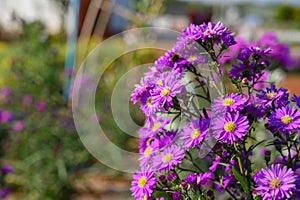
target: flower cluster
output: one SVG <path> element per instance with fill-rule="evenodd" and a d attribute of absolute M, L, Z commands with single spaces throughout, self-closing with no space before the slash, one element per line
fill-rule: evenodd
<path fill-rule="evenodd" d="M 139 151 L 141 155 L 140 160 L 140 170 L 134 174 L 131 188 L 132 194 L 136 199 L 214 199 L 218 197 L 230 199 L 261 199 L 268 200 L 299 199 L 300 189 L 300 150 L 298 133 L 300 132 L 300 97 L 295 95 L 291 97 L 285 88 L 277 88 L 275 84 L 269 85 L 263 81 L 270 64 L 270 59 L 274 59 L 274 45 L 268 46 L 269 42 L 252 43 L 252 46 L 240 46 L 235 40 L 231 31 L 220 22 L 216 23 L 209 22 L 208 24 L 197 25 L 191 24 L 182 34 L 173 48 L 155 62 L 154 66 L 149 68 L 133 92 L 131 98 L 133 103 L 140 102 L 140 108 L 147 117 L 144 127 L 139 130 L 140 140 Z M 221 58 L 224 50 L 235 44 L 239 46 L 236 51 L 238 64 L 228 69 L 228 74 L 234 89 L 230 94 L 222 93 L 218 87 L 218 82 L 221 72 Z M 219 92 L 219 97 L 211 96 L 212 88 Z M 208 74 L 207 69 L 203 69 L 205 62 L 211 70 Z"/>

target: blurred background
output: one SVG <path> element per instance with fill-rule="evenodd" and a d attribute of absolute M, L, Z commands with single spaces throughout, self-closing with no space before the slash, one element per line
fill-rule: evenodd
<path fill-rule="evenodd" d="M 86 56 L 97 44 L 113 35 L 132 28 L 151 26 L 162 27 L 180 31 L 191 23 L 199 24 L 210 21 L 221 21 L 246 41 L 257 40 L 268 30 L 275 33 L 279 42 L 290 45 L 290 49 L 285 49 L 293 59 L 293 63 L 288 65 L 279 65 L 273 70 L 272 77 L 277 83 L 289 89 L 292 94 L 300 94 L 299 82 L 300 78 L 300 1 L 296 0 L 177 0 L 16 0 L 0 0 L 0 143 L 0 199 L 24 199 L 28 200 L 55 199 L 93 200 L 98 199 L 131 199 L 129 190 L 131 175 L 116 171 L 103 165 L 89 154 L 82 144 L 77 134 L 72 117 L 70 90 L 74 76 L 78 68 Z M 127 150 L 137 152 L 138 146 L 137 139 L 124 133 L 116 124 L 111 113 L 110 99 L 113 88 L 122 75 L 133 67 L 146 63 L 152 63 L 165 51 L 159 50 L 144 49 L 121 56 L 108 67 L 99 83 L 96 96 L 96 108 L 98 115 L 90 120 L 98 120 L 108 137 L 118 146 Z M 139 124 L 143 124 L 144 117 L 137 107 L 130 104 L 133 119 Z M 172 45 L 173 39 L 167 37 L 162 39 L 166 47 Z M 134 42 L 135 37 L 126 38 L 127 42 Z"/>

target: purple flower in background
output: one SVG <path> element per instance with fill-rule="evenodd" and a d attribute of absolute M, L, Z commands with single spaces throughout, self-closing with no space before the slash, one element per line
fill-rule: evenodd
<path fill-rule="evenodd" d="M 158 169 L 160 171 L 164 170 L 168 171 L 172 169 L 174 169 L 174 165 L 180 164 L 185 155 L 183 150 L 179 147 L 175 145 L 171 145 L 171 146 L 166 147 L 162 152 L 153 158 L 153 164 L 152 168 L 154 169 Z"/>
<path fill-rule="evenodd" d="M 258 105 L 262 107 L 263 108 L 271 108 L 273 104 L 275 107 L 276 108 L 280 107 L 285 106 L 289 103 L 288 98 L 289 97 L 287 89 L 282 88 L 278 89 L 276 87 L 273 83 L 270 88 L 266 88 L 266 90 L 261 90 L 256 96 Z"/>
<path fill-rule="evenodd" d="M 287 167 L 280 164 L 275 164 L 277 165 L 272 165 L 271 168 L 265 168 L 259 171 L 254 177 L 254 181 L 255 181 L 257 185 L 256 189 L 260 194 L 263 198 L 263 200 L 274 200 L 272 199 L 279 200 L 286 199 L 291 197 L 291 192 L 293 192 L 296 188 L 295 184 L 294 183 L 296 179 L 296 177 L 291 169 L 288 169 Z"/>
<path fill-rule="evenodd" d="M 267 88 L 268 84 L 266 81 L 268 80 L 270 75 L 269 71 L 265 70 L 262 71 L 263 74 L 257 81 L 255 85 L 254 84 L 254 89 L 257 90 L 262 90 L 266 88 Z"/>
<path fill-rule="evenodd" d="M 180 138 L 182 141 L 182 146 L 187 150 L 194 147 L 199 146 L 206 136 L 207 132 L 208 132 L 210 123 L 210 119 L 206 119 L 202 118 L 204 119 L 198 119 L 194 120 L 188 125 L 184 128 L 180 137 Z"/>
<path fill-rule="evenodd" d="M 245 42 L 246 43 L 244 39 L 240 37 L 237 37 L 236 40 L 236 44 L 229 48 L 228 51 L 224 52 L 221 57 L 220 57 L 218 61 L 219 61 L 220 64 L 223 64 L 227 62 L 232 61 L 236 56 L 241 48 L 245 46 Z"/>
<path fill-rule="evenodd" d="M 243 140 L 245 135 L 249 130 L 249 122 L 246 116 L 241 115 L 238 113 L 227 113 L 225 119 L 216 120 L 213 125 L 214 133 L 220 142 L 224 143 L 233 144 L 233 142 L 237 142 Z"/>
<path fill-rule="evenodd" d="M 173 193 L 172 196 L 172 200 L 181 200 L 182 199 L 181 194 L 179 191 L 177 191 Z"/>
<path fill-rule="evenodd" d="M 141 172 L 136 172 L 133 176 L 133 180 L 131 184 L 131 191 L 134 198 L 139 199 L 150 197 L 152 194 L 157 182 L 156 178 L 154 176 L 155 172 L 145 170 Z"/>
<path fill-rule="evenodd" d="M 5 87 L 1 89 L 1 92 L 3 103 L 6 104 L 8 103 L 10 95 L 11 95 L 11 89 L 9 87 Z"/>
<path fill-rule="evenodd" d="M 215 111 L 227 111 L 234 112 L 239 111 L 243 109 L 247 100 L 247 99 L 242 96 L 244 95 L 238 94 L 233 93 L 231 94 L 226 94 L 225 98 L 219 97 L 221 98 L 216 99 L 212 107 Z"/>
<path fill-rule="evenodd" d="M 1 119 L 0 118 L 1 123 L 7 123 L 11 121 L 12 119 L 13 121 L 13 113 L 10 111 L 1 111 L 0 115 Z"/>
<path fill-rule="evenodd" d="M 1 188 L 0 191 L 0 198 L 4 199 L 11 194 L 11 189 L 8 187 L 3 187 L 5 188 Z"/>
<path fill-rule="evenodd" d="M 13 129 L 16 131 L 22 131 L 25 127 L 25 122 L 21 120 L 17 120 L 19 121 L 15 121 L 13 125 Z"/>
<path fill-rule="evenodd" d="M 294 95 L 292 99 L 292 101 L 296 103 L 297 107 L 300 108 L 300 96 Z"/>
<path fill-rule="evenodd" d="M 1 169 L 2 173 L 7 174 L 15 172 L 14 171 L 14 167 L 13 167 L 10 165 L 5 165 L 1 167 Z"/>
<path fill-rule="evenodd" d="M 294 107 L 291 108 L 287 107 L 281 107 L 283 108 L 279 108 L 272 112 L 270 117 L 269 118 L 269 125 L 274 128 L 274 130 L 284 133 L 290 134 L 296 131 L 299 131 L 300 129 L 300 111 L 298 110 Z"/>
<path fill-rule="evenodd" d="M 43 101 L 40 101 L 36 103 L 36 106 L 37 110 L 41 112 L 46 110 L 47 106 L 47 103 Z"/>
<path fill-rule="evenodd" d="M 32 95 L 28 94 L 24 96 L 23 99 L 23 104 L 28 105 L 32 103 L 33 99 Z"/>

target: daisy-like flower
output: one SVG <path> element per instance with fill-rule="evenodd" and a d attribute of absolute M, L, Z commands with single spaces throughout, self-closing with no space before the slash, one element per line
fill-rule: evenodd
<path fill-rule="evenodd" d="M 207 133 L 209 129 L 210 121 L 209 119 L 195 119 L 197 120 L 193 120 L 190 124 L 185 127 L 181 136 L 180 137 L 181 141 L 182 139 L 182 145 L 184 149 L 189 150 L 189 149 L 194 147 L 199 146 L 206 136 Z"/>
<path fill-rule="evenodd" d="M 146 169 L 141 172 L 136 172 L 133 176 L 133 180 L 131 184 L 131 188 L 130 189 L 134 198 L 139 199 L 146 199 L 152 195 L 153 191 L 155 188 L 157 181 L 155 177 L 154 178 L 155 173 L 152 171 Z"/>
<path fill-rule="evenodd" d="M 178 145 L 173 144 L 173 145 L 167 147 L 161 152 L 153 158 L 153 169 L 156 169 L 160 171 L 164 170 L 169 171 L 169 170 L 174 169 L 174 166 L 180 163 L 182 163 L 181 162 L 185 155 L 184 150 L 177 146 Z"/>
<path fill-rule="evenodd" d="M 140 107 L 142 111 L 143 111 L 146 116 L 149 116 L 155 114 L 155 113 L 158 109 L 158 106 L 154 104 L 153 103 L 153 98 L 150 94 L 149 92 L 146 92 L 142 94 L 140 98 L 140 103 L 141 103 Z"/>
<path fill-rule="evenodd" d="M 245 104 L 247 100 L 247 99 L 243 97 L 243 95 L 233 93 L 231 94 L 226 94 L 225 98 L 219 97 L 221 98 L 216 99 L 213 105 L 212 106 L 213 109 L 215 109 L 215 111 L 227 111 L 234 112 L 239 111 L 243 109 Z"/>
<path fill-rule="evenodd" d="M 278 131 L 282 133 L 289 134 L 290 134 L 295 131 L 299 131 L 300 129 L 300 111 L 298 110 L 294 107 L 293 108 L 287 107 L 281 107 L 283 108 L 279 108 L 272 112 L 270 117 L 269 118 L 269 123 L 270 127 L 273 127 L 275 131 Z"/>
<path fill-rule="evenodd" d="M 296 179 L 296 177 L 291 169 L 288 169 L 287 167 L 280 164 L 275 164 L 277 165 L 272 165 L 271 168 L 266 168 L 259 171 L 254 177 L 254 181 L 255 181 L 257 185 L 256 190 L 259 191 L 260 195 L 262 196 L 263 200 L 279 200 L 288 199 L 291 197 L 291 193 L 296 189 L 296 185 L 294 183 Z"/>
<path fill-rule="evenodd" d="M 139 131 L 140 136 L 143 137 L 153 137 L 157 135 L 159 133 L 165 131 L 165 126 L 166 126 L 170 123 L 170 119 L 168 118 L 163 118 L 158 116 L 154 116 L 156 117 L 147 118 L 147 121 L 145 127 L 141 128 Z"/>
<path fill-rule="evenodd" d="M 259 94 L 256 95 L 258 105 L 263 108 L 271 108 L 274 104 L 275 108 L 285 106 L 289 103 L 288 98 L 289 97 L 287 89 L 281 88 L 277 89 L 275 85 L 273 83 L 270 88 L 266 88 L 266 90 L 261 90 Z"/>
<path fill-rule="evenodd" d="M 223 119 L 217 120 L 213 125 L 213 129 L 215 133 L 216 136 L 220 142 L 225 143 L 231 144 L 234 142 L 241 141 L 249 130 L 249 122 L 246 116 L 243 116 L 238 113 L 227 113 L 225 118 Z"/>
<path fill-rule="evenodd" d="M 205 42 L 203 41 L 207 38 L 213 38 L 217 36 L 222 36 L 225 32 L 227 29 L 220 21 L 216 24 L 209 22 L 208 23 L 205 28 L 203 35 L 202 41 Z"/>
<path fill-rule="evenodd" d="M 186 29 L 182 31 L 182 35 L 185 37 L 187 37 L 189 39 L 197 40 L 201 38 L 203 38 L 204 27 L 200 25 L 190 24 Z"/>
<path fill-rule="evenodd" d="M 153 104 L 158 104 L 156 105 L 162 106 L 168 110 L 170 105 L 174 105 L 173 100 L 173 98 L 182 93 L 184 89 L 184 87 L 180 81 L 182 75 L 176 72 L 165 72 L 161 77 L 161 81 L 160 83 L 155 89 L 152 96 L 153 96 Z"/>

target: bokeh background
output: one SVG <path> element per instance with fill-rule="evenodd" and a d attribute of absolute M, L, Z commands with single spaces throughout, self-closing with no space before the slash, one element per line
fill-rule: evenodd
<path fill-rule="evenodd" d="M 293 94 L 300 94 L 300 1 L 294 0 L 148 0 L 0 0 L 0 165 L 1 169 L 0 186 L 0 199 L 12 199 L 38 200 L 42 199 L 83 200 L 106 199 L 116 200 L 132 199 L 129 192 L 131 175 L 111 169 L 92 157 L 82 144 L 77 134 L 73 120 L 70 93 L 73 79 L 80 65 L 91 50 L 104 40 L 123 31 L 133 28 L 151 26 L 168 28 L 179 32 L 191 23 L 199 24 L 210 21 L 221 21 L 238 35 L 246 40 L 257 40 L 267 31 L 274 32 L 280 42 L 290 45 L 290 49 L 286 49 L 293 59 L 293 63 L 287 66 L 279 66 L 272 71 L 272 80 L 288 89 Z M 110 102 L 111 95 L 115 85 L 122 75 L 132 68 L 145 63 L 152 63 L 165 52 L 161 50 L 143 49 L 121 56 L 108 67 L 99 83 L 96 98 L 97 116 L 93 116 L 90 120 L 98 120 L 106 135 L 118 146 L 129 151 L 137 152 L 138 139 L 122 132 L 113 119 Z M 143 125 L 144 117 L 137 106 L 130 105 L 132 116 L 138 125 Z M 162 42 L 167 47 L 173 42 L 172 38 L 165 37 Z M 124 39 L 130 44 L 135 42 L 135 35 Z M 114 44 L 109 51 L 119 48 L 119 44 Z M 85 77 L 85 83 L 89 83 L 89 77 Z"/>

